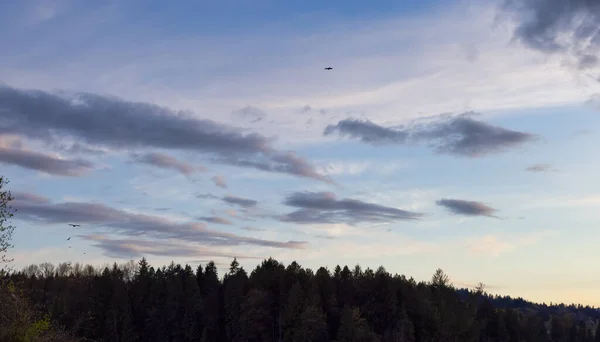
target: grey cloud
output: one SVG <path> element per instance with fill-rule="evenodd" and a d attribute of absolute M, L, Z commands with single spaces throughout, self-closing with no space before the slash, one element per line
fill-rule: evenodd
<path fill-rule="evenodd" d="M 591 95 L 590 95 L 588 99 L 586 100 L 584 104 L 596 110 L 600 110 L 600 93 L 595 93 Z"/>
<path fill-rule="evenodd" d="M 106 155 L 106 151 L 96 148 L 91 147 L 77 142 L 72 144 L 66 144 L 58 142 L 54 142 L 51 147 L 56 149 L 62 151 L 66 152 L 70 154 L 82 155 L 91 156 L 101 157 Z"/>
<path fill-rule="evenodd" d="M 215 176 L 211 178 L 211 179 L 215 185 L 222 188 L 226 188 L 228 187 L 226 181 L 224 177 L 220 176 Z"/>
<path fill-rule="evenodd" d="M 280 221 L 307 224 L 330 223 L 343 223 L 354 224 L 364 222 L 391 222 L 405 220 L 416 220 L 421 218 L 423 214 L 399 209 L 352 199 L 344 199 L 338 200 L 334 194 L 330 192 L 298 192 L 290 195 L 285 199 L 284 204 L 300 209 L 288 214 L 278 217 Z"/>
<path fill-rule="evenodd" d="M 303 113 L 310 112 L 312 109 L 312 107 L 308 105 L 304 105 L 306 106 L 302 107 L 301 112 Z"/>
<path fill-rule="evenodd" d="M 259 121 L 266 117 L 267 115 L 265 112 L 255 107 L 251 106 L 246 106 L 246 107 L 236 110 L 232 112 L 232 116 L 239 118 L 253 120 L 255 123 L 255 121 Z"/>
<path fill-rule="evenodd" d="M 241 157 L 229 157 L 221 160 L 221 162 L 233 165 L 253 168 L 267 172 L 285 173 L 299 175 L 308 178 L 316 179 L 327 183 L 336 185 L 336 183 L 327 176 L 320 174 L 315 170 L 314 166 L 308 163 L 293 152 L 275 152 L 271 155 L 271 159 L 262 161 L 256 160 L 251 160 Z"/>
<path fill-rule="evenodd" d="M 324 135 L 331 135 L 337 131 L 342 136 L 347 136 L 354 139 L 357 139 L 363 142 L 373 144 L 404 144 L 408 137 L 409 133 L 401 130 L 396 130 L 380 126 L 368 120 L 347 119 L 339 121 L 337 125 L 328 125 L 324 131 Z"/>
<path fill-rule="evenodd" d="M 241 229 L 249 231 L 265 231 L 265 229 L 257 228 L 249 226 L 245 226 L 241 228 Z"/>
<path fill-rule="evenodd" d="M 259 203 L 255 200 L 228 195 L 224 197 L 223 196 L 222 200 L 227 203 L 237 205 L 246 208 L 248 208 L 256 206 Z"/>
<path fill-rule="evenodd" d="M 335 236 L 328 236 L 319 235 L 315 236 L 316 238 L 325 239 L 331 240 L 335 239 Z"/>
<path fill-rule="evenodd" d="M 203 167 L 195 167 L 188 163 L 180 161 L 173 157 L 165 154 L 154 152 L 139 154 L 141 153 L 132 153 L 131 157 L 135 162 L 140 163 L 146 164 L 166 169 L 173 169 L 185 175 L 189 175 L 196 171 L 203 171 L 207 170 Z"/>
<path fill-rule="evenodd" d="M 503 9 L 517 22 L 513 37 L 529 48 L 543 53 L 552 54 L 560 53 L 575 60 L 579 69 L 588 69 L 598 66 L 597 54 L 600 50 L 600 2 L 587 0 L 504 0 Z"/>
<path fill-rule="evenodd" d="M 403 126 L 395 127 L 383 127 L 371 122 L 354 119 L 341 120 L 337 125 L 328 125 L 323 135 L 330 135 L 336 132 L 343 136 L 347 136 L 371 144 L 395 144 L 402 145 L 413 143 L 425 142 L 437 152 L 461 156 L 476 157 L 499 152 L 509 148 L 517 146 L 534 139 L 535 135 L 529 133 L 514 131 L 473 119 L 474 112 L 457 115 L 441 115 L 425 123 L 416 123 L 408 127 Z"/>
<path fill-rule="evenodd" d="M 104 147 L 116 149 L 130 149 L 153 148 L 184 150 L 206 153 L 214 157 L 214 160 L 234 165 L 257 168 L 272 172 L 281 172 L 296 176 L 324 181 L 328 179 L 317 173 L 311 165 L 299 156 L 297 160 L 287 157 L 288 153 L 275 150 L 271 144 L 274 139 L 255 133 L 244 134 L 238 129 L 209 120 L 195 119 L 190 113 L 177 111 L 151 104 L 138 102 L 130 102 L 117 98 L 88 93 L 78 93 L 71 96 L 55 94 L 37 90 L 21 90 L 0 84 L 0 132 L 24 135 L 32 139 L 42 139 L 49 143 L 54 143 L 64 137 L 95 147 Z"/>
<path fill-rule="evenodd" d="M 72 202 L 60 203 L 36 203 L 24 200 L 15 200 L 13 205 L 19 212 L 19 220 L 50 224 L 67 223 L 78 223 L 85 227 L 94 226 L 110 230 L 112 232 L 130 236 L 145 236 L 163 239 L 168 238 L 181 239 L 186 241 L 218 246 L 254 245 L 267 247 L 300 249 L 305 247 L 306 243 L 301 241 L 291 241 L 285 242 L 257 239 L 209 229 L 206 224 L 197 222 L 178 223 L 160 217 L 142 214 L 136 214 L 117 209 L 98 203 Z"/>
<path fill-rule="evenodd" d="M 12 196 L 15 201 L 19 201 L 38 204 L 42 204 L 49 203 L 50 199 L 46 197 L 39 195 L 30 193 L 15 191 L 11 191 Z"/>
<path fill-rule="evenodd" d="M 61 176 L 76 177 L 81 176 L 93 169 L 93 163 L 80 159 L 61 159 L 41 153 L 20 149 L 15 149 L 0 147 L 0 163 L 11 164 L 25 168 L 40 171 L 49 174 Z"/>
<path fill-rule="evenodd" d="M 217 216 L 206 216 L 204 217 L 199 217 L 198 219 L 202 221 L 218 224 L 229 225 L 233 224 L 233 222 L 225 218 L 224 218 Z"/>
<path fill-rule="evenodd" d="M 437 205 L 442 206 L 446 208 L 455 214 L 471 216 L 486 216 L 490 217 L 499 218 L 493 214 L 497 212 L 497 209 L 492 208 L 480 202 L 474 201 L 463 200 L 455 199 L 441 199 L 436 202 Z"/>
<path fill-rule="evenodd" d="M 94 246 L 103 250 L 107 256 L 119 258 L 138 258 L 147 255 L 182 257 L 219 257 L 234 258 L 233 254 L 224 253 L 198 245 L 194 246 L 188 244 L 165 241 L 146 240 L 138 239 L 114 239 L 99 235 L 80 235 L 79 237 L 92 241 Z M 242 255 L 234 255 L 239 259 L 248 258 Z"/>
<path fill-rule="evenodd" d="M 536 172 L 541 172 L 550 171 L 551 169 L 551 165 L 549 164 L 535 164 L 526 168 L 525 171 Z"/>
<path fill-rule="evenodd" d="M 199 193 L 195 195 L 197 198 L 206 199 L 219 199 L 219 197 L 210 193 L 206 193 L 202 194 Z"/>

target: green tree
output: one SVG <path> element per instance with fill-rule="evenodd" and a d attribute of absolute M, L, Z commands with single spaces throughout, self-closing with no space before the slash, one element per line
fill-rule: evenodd
<path fill-rule="evenodd" d="M 371 342 L 376 340 L 376 337 L 369 326 L 367 320 L 362 317 L 359 309 L 355 307 L 345 306 L 342 311 L 339 329 L 337 335 L 337 341 L 344 342 Z"/>
<path fill-rule="evenodd" d="M 450 280 L 448 276 L 446 275 L 442 269 L 438 268 L 435 272 L 433 276 L 432 275 L 431 283 L 433 286 L 442 287 L 447 287 L 451 286 Z"/>
<path fill-rule="evenodd" d="M 11 206 L 11 202 L 14 198 L 12 196 L 10 191 L 5 189 L 8 183 L 9 183 L 7 179 L 1 176 L 0 177 L 0 263 L 7 263 L 13 260 L 7 257 L 7 250 L 13 246 L 10 243 L 15 227 L 9 224 L 16 210 Z"/>

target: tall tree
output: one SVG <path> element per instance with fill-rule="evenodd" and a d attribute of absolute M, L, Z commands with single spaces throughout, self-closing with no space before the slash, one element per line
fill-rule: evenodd
<path fill-rule="evenodd" d="M 7 250 L 13 246 L 10 243 L 15 227 L 10 224 L 10 220 L 13 216 L 16 210 L 11 206 L 11 202 L 14 198 L 12 196 L 10 191 L 5 189 L 9 181 L 4 177 L 0 176 L 0 264 L 4 264 L 13 261 L 7 255 Z M 0 270 L 4 269 L 3 266 Z"/>

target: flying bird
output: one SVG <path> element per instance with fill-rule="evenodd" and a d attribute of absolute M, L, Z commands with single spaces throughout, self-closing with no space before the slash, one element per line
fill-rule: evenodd
<path fill-rule="evenodd" d="M 326 67 L 325 70 L 331 70 L 334 68 L 330 67 Z"/>
<path fill-rule="evenodd" d="M 67 240 L 68 241 L 72 238 L 70 237 L 68 237 Z"/>
<path fill-rule="evenodd" d="M 70 226 L 75 227 L 79 227 L 82 225 L 78 224 L 69 224 Z"/>

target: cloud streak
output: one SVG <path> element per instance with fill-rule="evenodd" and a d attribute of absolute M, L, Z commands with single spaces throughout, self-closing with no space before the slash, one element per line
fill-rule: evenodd
<path fill-rule="evenodd" d="M 240 206 L 244 208 L 248 208 L 256 206 L 258 203 L 256 200 L 238 197 L 236 196 L 228 195 L 222 198 L 222 200 L 226 203 L 235 205 Z"/>
<path fill-rule="evenodd" d="M 278 219 L 284 222 L 290 222 L 304 224 L 321 224 L 346 223 L 351 225 L 363 222 L 375 223 L 378 222 L 390 222 L 410 220 L 419 220 L 424 214 L 399 209 L 352 199 L 337 199 L 336 195 L 330 192 L 297 192 L 290 195 L 284 200 L 284 204 L 300 209 L 288 214 L 278 217 Z"/>
<path fill-rule="evenodd" d="M 535 164 L 526 168 L 525 171 L 534 172 L 545 172 L 550 171 L 552 170 L 552 166 L 549 164 Z"/>
<path fill-rule="evenodd" d="M 279 151 L 272 147 L 273 139 L 254 133 L 244 134 L 238 129 L 209 120 L 195 118 L 189 113 L 174 110 L 147 103 L 126 101 L 118 98 L 88 93 L 64 94 L 57 94 L 36 90 L 21 90 L 0 84 L 0 133 L 7 132 L 23 135 L 33 139 L 42 139 L 48 142 L 55 142 L 66 136 L 82 143 L 115 149 L 159 148 L 192 151 L 208 154 L 216 161 L 233 165 L 258 169 L 263 171 L 283 173 L 333 183 L 331 179 L 318 173 L 307 161 L 291 152 Z"/>
<path fill-rule="evenodd" d="M 498 216 L 494 215 L 497 211 L 497 209 L 492 208 L 480 202 L 474 201 L 455 199 L 441 199 L 436 202 L 437 205 L 444 207 L 454 214 L 469 216 L 485 216 L 489 217 L 498 218 Z"/>
<path fill-rule="evenodd" d="M 234 223 L 233 222 L 225 218 L 217 216 L 208 216 L 206 217 L 200 217 L 198 218 L 199 220 L 211 223 L 226 225 L 230 225 Z"/>
<path fill-rule="evenodd" d="M 256 259 L 256 257 L 225 253 L 199 245 L 191 244 L 180 241 L 158 241 L 143 239 L 115 239 L 100 235 L 89 234 L 87 235 L 78 235 L 82 238 L 93 242 L 92 245 L 103 250 L 108 257 L 121 258 L 139 258 L 148 255 L 176 257 L 217 257 L 245 259 Z"/>
<path fill-rule="evenodd" d="M 82 225 L 84 229 L 88 225 L 105 228 L 112 232 L 128 236 L 150 236 L 161 239 L 167 238 L 176 239 L 216 246 L 226 246 L 253 245 L 266 247 L 300 249 L 306 247 L 306 241 L 294 241 L 282 242 L 252 238 L 209 229 L 204 223 L 194 222 L 181 223 L 150 215 L 133 213 L 96 203 L 78 202 L 53 203 L 49 202 L 43 203 L 33 200 L 37 195 L 28 195 L 15 199 L 13 205 L 19 212 L 19 219 L 39 223 L 54 224 L 75 222 Z"/>
<path fill-rule="evenodd" d="M 0 147 L 0 163 L 16 165 L 23 168 L 34 170 L 53 175 L 71 177 L 79 177 L 84 175 L 93 169 L 94 164 L 88 161 L 81 159 L 61 159 L 47 154 L 21 149 Z"/>
<path fill-rule="evenodd" d="M 500 152 L 510 148 L 516 147 L 534 139 L 534 135 L 529 133 L 514 131 L 473 119 L 472 116 L 476 113 L 465 113 L 455 116 L 441 115 L 425 123 L 414 123 L 410 126 L 388 127 L 381 126 L 367 120 L 351 119 L 340 120 L 336 125 L 328 125 L 324 131 L 324 135 L 328 136 L 337 133 L 341 136 L 348 137 L 368 144 L 377 145 L 391 144 L 398 145 L 405 145 L 425 142 L 437 152 L 459 156 L 476 157 Z"/>
<path fill-rule="evenodd" d="M 197 171 L 204 171 L 207 169 L 203 167 L 195 167 L 188 163 L 180 161 L 173 157 L 168 155 L 156 152 L 150 152 L 146 153 L 133 153 L 131 157 L 133 161 L 138 163 L 150 165 L 161 168 L 166 169 L 170 169 L 178 171 L 182 174 L 187 176 Z"/>

